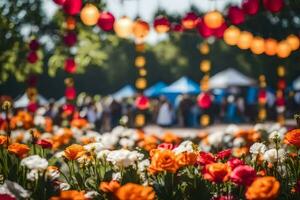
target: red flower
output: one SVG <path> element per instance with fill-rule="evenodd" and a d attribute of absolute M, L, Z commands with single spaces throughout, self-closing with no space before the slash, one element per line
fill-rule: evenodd
<path fill-rule="evenodd" d="M 73 32 L 68 32 L 64 37 L 64 42 L 67 46 L 71 47 L 71 46 L 75 45 L 75 44 L 77 41 L 77 37 L 75 33 Z"/>
<path fill-rule="evenodd" d="M 29 48 L 33 51 L 35 51 L 39 48 L 39 44 L 37 40 L 33 39 L 34 40 L 31 40 L 29 44 Z"/>
<path fill-rule="evenodd" d="M 38 56 L 36 52 L 34 51 L 30 51 L 27 56 L 27 61 L 32 64 L 36 63 L 38 59 Z"/>
<path fill-rule="evenodd" d="M 232 172 L 230 176 L 231 181 L 236 184 L 238 185 L 242 185 L 247 186 L 251 185 L 254 180 L 256 177 L 256 172 L 251 166 L 245 165 L 239 165 L 241 166 L 237 166 Z"/>
<path fill-rule="evenodd" d="M 39 145 L 44 149 L 51 149 L 52 147 L 52 142 L 48 140 L 44 139 L 40 139 L 42 140 L 39 140 L 35 143 L 38 145 Z"/>
<path fill-rule="evenodd" d="M 218 158 L 216 159 L 225 159 L 230 157 L 231 155 L 232 150 L 231 149 L 227 149 L 222 151 L 221 151 L 217 153 L 216 157 Z"/>
<path fill-rule="evenodd" d="M 167 149 L 171 150 L 174 149 L 174 145 L 171 143 L 161 143 L 163 144 L 159 144 L 157 148 L 160 149 Z"/>
<path fill-rule="evenodd" d="M 238 166 L 243 165 L 246 163 L 244 161 L 237 158 L 230 158 L 227 162 L 227 164 L 232 168 L 230 169 L 234 169 Z"/>
<path fill-rule="evenodd" d="M 0 199 L 3 200 L 16 200 L 16 198 L 11 196 L 7 194 L 0 194 Z"/>
<path fill-rule="evenodd" d="M 197 159 L 197 163 L 201 165 L 205 165 L 215 163 L 216 160 L 214 156 L 210 153 L 204 152 L 200 152 Z"/>

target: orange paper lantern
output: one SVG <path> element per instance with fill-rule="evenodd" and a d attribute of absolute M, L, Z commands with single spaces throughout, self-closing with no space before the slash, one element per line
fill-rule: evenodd
<path fill-rule="evenodd" d="M 74 30 L 76 26 L 76 19 L 75 21 L 74 17 L 70 16 L 68 16 L 66 20 L 66 26 L 67 30 Z"/>
<path fill-rule="evenodd" d="M 289 44 L 292 50 L 297 50 L 299 47 L 300 43 L 299 38 L 295 35 L 292 34 L 288 36 L 286 40 Z"/>
<path fill-rule="evenodd" d="M 287 58 L 290 54 L 292 49 L 291 48 L 289 44 L 286 40 L 279 42 L 277 48 L 277 56 L 281 58 Z"/>
<path fill-rule="evenodd" d="M 127 38 L 131 35 L 132 31 L 132 29 L 133 23 L 131 19 L 125 16 L 122 17 L 114 23 L 114 30 L 119 37 L 123 38 Z"/>
<path fill-rule="evenodd" d="M 136 38 L 141 39 L 145 38 L 149 33 L 150 29 L 149 24 L 146 22 L 142 20 L 138 20 L 134 22 L 133 27 L 133 33 Z"/>
<path fill-rule="evenodd" d="M 250 48 L 251 43 L 253 39 L 253 35 L 250 32 L 246 31 L 242 31 L 240 35 L 239 39 L 237 43 L 237 46 L 241 49 L 246 49 Z"/>
<path fill-rule="evenodd" d="M 264 53 L 265 49 L 264 40 L 262 37 L 256 36 L 258 37 L 254 37 L 251 44 L 250 48 L 253 53 L 256 54 L 260 54 Z"/>
<path fill-rule="evenodd" d="M 137 89 L 145 89 L 147 86 L 147 82 L 145 78 L 138 78 L 135 83 Z"/>
<path fill-rule="evenodd" d="M 225 30 L 224 35 L 224 41 L 229 45 L 236 45 L 239 40 L 240 32 L 240 31 L 237 27 L 233 26 L 231 26 Z"/>
<path fill-rule="evenodd" d="M 98 8 L 92 4 L 89 3 L 84 6 L 80 13 L 80 17 L 83 23 L 88 26 L 92 26 L 96 24 L 100 15 Z"/>
<path fill-rule="evenodd" d="M 215 29 L 219 27 L 223 24 L 224 20 L 222 14 L 220 12 L 216 11 L 212 11 L 207 13 L 204 15 L 204 21 L 206 25 L 210 28 Z"/>
<path fill-rule="evenodd" d="M 276 55 L 277 51 L 278 42 L 275 39 L 269 38 L 265 40 L 265 54 L 271 56 L 272 56 Z"/>
<path fill-rule="evenodd" d="M 184 18 L 182 18 L 181 23 L 184 29 L 190 30 L 195 28 L 197 25 L 199 20 L 197 19 L 199 19 L 197 15 L 193 12 L 190 12 L 186 14 Z"/>

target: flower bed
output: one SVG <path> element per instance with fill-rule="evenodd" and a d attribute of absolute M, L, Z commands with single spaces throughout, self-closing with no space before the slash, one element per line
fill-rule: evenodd
<path fill-rule="evenodd" d="M 83 119 L 75 119 L 66 127 L 60 127 L 52 126 L 51 119 L 37 115 L 33 117 L 27 113 L 20 113 L 11 119 L 10 126 L 12 130 L 8 139 L 6 130 L 7 124 L 3 123 L 1 127 L 0 146 L 0 166 L 1 174 L 0 199 L 95 199 L 145 200 L 160 199 L 201 199 L 228 200 L 239 199 L 260 200 L 283 199 L 300 199 L 300 162 L 299 158 L 300 136 L 300 129 L 289 130 L 277 124 L 271 125 L 258 124 L 248 130 L 241 130 L 238 126 L 230 125 L 224 131 L 208 133 L 201 132 L 197 135 L 186 134 L 184 138 L 169 132 L 161 135 L 157 135 L 123 127 L 116 127 L 109 133 L 100 134 L 92 130 L 90 124 Z"/>

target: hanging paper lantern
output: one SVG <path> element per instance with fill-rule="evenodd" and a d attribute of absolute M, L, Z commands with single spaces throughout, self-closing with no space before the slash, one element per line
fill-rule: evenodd
<path fill-rule="evenodd" d="M 205 114 L 201 116 L 200 120 L 200 124 L 203 126 L 208 126 L 210 123 L 210 119 L 209 115 Z"/>
<path fill-rule="evenodd" d="M 75 15 L 79 13 L 81 9 L 82 5 L 82 0 L 65 0 L 65 3 L 63 5 L 64 12 L 70 15 Z"/>
<path fill-rule="evenodd" d="M 210 49 L 208 44 L 206 43 L 208 42 L 204 42 L 200 44 L 199 49 L 201 54 L 206 55 L 209 53 Z"/>
<path fill-rule="evenodd" d="M 97 25 L 104 31 L 110 31 L 114 28 L 113 27 L 115 21 L 115 17 L 109 12 L 102 12 L 99 17 Z"/>
<path fill-rule="evenodd" d="M 62 108 L 64 113 L 69 116 L 70 115 L 75 111 L 75 106 L 71 104 L 65 104 Z"/>
<path fill-rule="evenodd" d="M 74 100 L 76 97 L 76 91 L 74 87 L 67 87 L 65 91 L 65 96 L 67 100 Z"/>
<path fill-rule="evenodd" d="M 214 30 L 208 27 L 203 21 L 204 20 L 199 20 L 198 27 L 198 31 L 199 33 L 202 37 L 207 38 L 213 35 L 214 34 Z"/>
<path fill-rule="evenodd" d="M 66 22 L 66 29 L 69 30 L 74 30 L 76 26 L 76 19 L 75 21 L 74 17 L 70 16 L 68 16 Z"/>
<path fill-rule="evenodd" d="M 204 93 L 204 92 L 200 94 L 197 98 L 197 102 L 199 107 L 203 109 L 207 109 L 211 106 L 212 102 L 211 96 L 207 93 Z"/>
<path fill-rule="evenodd" d="M 73 87 L 74 85 L 74 80 L 73 79 L 69 77 L 70 78 L 66 78 L 64 81 L 64 82 L 67 88 L 68 87 Z"/>
<path fill-rule="evenodd" d="M 38 55 L 37 55 L 36 51 L 30 51 L 27 56 L 27 61 L 32 64 L 36 63 L 38 59 Z"/>
<path fill-rule="evenodd" d="M 243 23 L 245 20 L 245 15 L 242 9 L 236 6 L 231 6 L 229 9 L 228 13 L 228 17 L 230 20 L 232 24 L 237 25 Z"/>
<path fill-rule="evenodd" d="M 88 3 L 83 8 L 80 13 L 80 17 L 83 23 L 88 26 L 92 26 L 96 24 L 98 21 L 100 14 L 98 8 L 92 4 Z"/>
<path fill-rule="evenodd" d="M 168 19 L 169 18 L 167 18 L 163 16 L 159 16 L 155 18 L 154 23 L 154 27 L 156 31 L 156 32 L 160 33 L 164 33 L 169 31 L 170 29 L 170 23 Z"/>
<path fill-rule="evenodd" d="M 135 125 L 136 127 L 140 127 L 144 126 L 146 122 L 145 115 L 143 114 L 137 114 L 135 118 Z"/>
<path fill-rule="evenodd" d="M 172 29 L 172 31 L 177 32 L 183 32 L 184 30 L 183 26 L 182 25 L 177 23 L 173 23 L 171 27 Z"/>
<path fill-rule="evenodd" d="M 288 36 L 286 40 L 289 44 L 292 50 L 297 50 L 299 47 L 300 43 L 299 38 L 295 35 L 292 34 Z"/>
<path fill-rule="evenodd" d="M 132 33 L 132 29 L 133 23 L 131 19 L 125 16 L 124 16 L 118 20 L 114 23 L 114 30 L 119 37 L 124 38 L 128 38 Z"/>
<path fill-rule="evenodd" d="M 284 79 L 280 79 L 277 83 L 277 88 L 281 90 L 284 90 L 286 87 L 286 81 Z"/>
<path fill-rule="evenodd" d="M 284 66 L 279 66 L 277 69 L 277 75 L 280 77 L 284 77 L 285 75 L 285 70 Z"/>
<path fill-rule="evenodd" d="M 241 49 L 246 49 L 250 48 L 251 42 L 252 44 L 253 37 L 252 33 L 251 33 L 247 31 L 242 31 L 239 37 L 239 39 L 237 43 L 237 46 Z"/>
<path fill-rule="evenodd" d="M 145 66 L 146 62 L 146 60 L 144 56 L 137 56 L 135 59 L 135 66 L 140 68 L 141 67 Z"/>
<path fill-rule="evenodd" d="M 35 102 L 29 102 L 27 106 L 27 110 L 32 113 L 35 113 L 38 108 L 38 103 L 34 101 Z"/>
<path fill-rule="evenodd" d="M 267 112 L 265 108 L 261 108 L 263 109 L 259 109 L 259 111 L 258 116 L 259 120 L 265 120 L 267 116 Z"/>
<path fill-rule="evenodd" d="M 210 28 L 215 29 L 219 27 L 223 24 L 224 20 L 223 16 L 222 15 L 219 11 L 211 11 L 207 13 L 204 16 L 204 23 Z"/>
<path fill-rule="evenodd" d="M 77 36 L 75 32 L 67 32 L 63 39 L 65 44 L 70 47 L 76 44 L 77 40 Z"/>
<path fill-rule="evenodd" d="M 277 48 L 277 56 L 281 58 L 287 58 L 291 53 L 291 48 L 289 44 L 286 40 L 279 42 Z"/>
<path fill-rule="evenodd" d="M 34 51 L 38 50 L 39 46 L 39 42 L 35 39 L 34 39 L 30 41 L 29 46 L 30 50 Z"/>
<path fill-rule="evenodd" d="M 250 15 L 254 15 L 257 14 L 257 13 L 259 9 L 259 4 L 260 4 L 259 0 L 243 0 L 242 3 L 242 7 L 245 13 Z"/>
<path fill-rule="evenodd" d="M 275 39 L 269 38 L 265 40 L 265 54 L 271 56 L 272 56 L 276 55 L 277 51 L 278 42 Z"/>
<path fill-rule="evenodd" d="M 135 45 L 135 50 L 138 52 L 144 52 L 145 48 L 145 44 L 143 43 L 139 43 Z"/>
<path fill-rule="evenodd" d="M 184 18 L 182 18 L 181 23 L 184 29 L 190 30 L 195 28 L 196 27 L 198 23 L 198 19 L 199 19 L 197 15 L 193 12 L 190 12 L 186 14 Z"/>
<path fill-rule="evenodd" d="M 200 66 L 200 70 L 205 73 L 209 71 L 210 71 L 211 67 L 211 62 L 208 60 L 203 60 L 202 62 L 201 60 Z"/>
<path fill-rule="evenodd" d="M 63 4 L 67 1 L 65 0 L 53 0 L 56 4 L 61 5 L 65 5 Z"/>
<path fill-rule="evenodd" d="M 259 89 L 258 96 L 258 100 L 259 104 L 264 104 L 262 105 L 266 104 L 267 100 L 267 91 L 265 89 L 261 89 L 260 91 Z"/>
<path fill-rule="evenodd" d="M 280 11 L 281 11 L 284 6 L 284 1 L 282 0 L 263 0 L 263 4 L 265 8 L 271 12 L 276 13 Z"/>
<path fill-rule="evenodd" d="M 225 21 L 219 28 L 215 29 L 214 30 L 214 36 L 221 39 L 221 37 L 222 39 L 225 31 L 228 27 Z"/>
<path fill-rule="evenodd" d="M 132 30 L 134 36 L 139 39 L 143 39 L 144 38 L 149 34 L 150 28 L 148 23 L 142 20 L 138 20 L 134 22 Z"/>
<path fill-rule="evenodd" d="M 141 77 L 142 78 L 138 78 L 135 83 L 137 89 L 145 89 L 147 87 L 147 83 L 146 79 Z"/>
<path fill-rule="evenodd" d="M 141 95 L 137 97 L 135 101 L 135 105 L 138 109 L 143 110 L 144 110 L 148 109 L 150 104 L 149 100 L 146 96 L 142 95 Z"/>
<path fill-rule="evenodd" d="M 74 59 L 73 58 L 69 58 L 65 61 L 64 66 L 64 70 L 68 73 L 75 73 L 76 71 L 76 64 Z"/>
<path fill-rule="evenodd" d="M 251 51 L 255 54 L 259 54 L 257 55 L 264 53 L 265 47 L 264 48 L 264 43 L 265 43 L 263 38 L 258 36 L 254 37 L 251 43 L 250 50 L 251 48 Z"/>
<path fill-rule="evenodd" d="M 139 71 L 139 75 L 142 76 L 142 77 L 147 75 L 147 73 L 146 69 L 140 69 Z"/>
<path fill-rule="evenodd" d="M 235 26 L 231 26 L 225 30 L 224 35 L 223 37 L 225 42 L 229 45 L 236 45 L 239 39 L 240 34 L 240 30 L 236 27 Z"/>

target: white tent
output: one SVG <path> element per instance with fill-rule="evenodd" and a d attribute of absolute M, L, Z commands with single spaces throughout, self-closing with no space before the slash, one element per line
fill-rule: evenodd
<path fill-rule="evenodd" d="M 256 81 L 248 77 L 236 70 L 232 68 L 229 68 L 216 74 L 210 78 L 209 83 L 210 88 L 225 88 L 237 86 L 248 86 L 255 85 Z"/>
<path fill-rule="evenodd" d="M 14 102 L 14 107 L 17 108 L 27 107 L 29 103 L 29 100 L 26 93 L 23 94 L 23 95 L 16 100 Z M 39 95 L 38 96 L 38 102 L 40 105 L 44 105 L 48 103 L 48 102 L 43 96 Z"/>
<path fill-rule="evenodd" d="M 294 80 L 293 84 L 293 88 L 296 90 L 300 90 L 300 76 L 295 80 Z"/>

